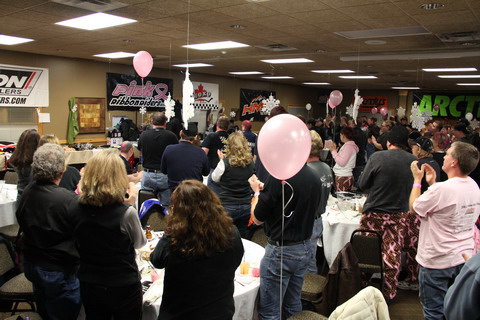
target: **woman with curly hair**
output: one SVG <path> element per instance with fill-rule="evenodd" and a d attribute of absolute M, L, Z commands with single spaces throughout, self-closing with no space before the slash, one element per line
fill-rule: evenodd
<path fill-rule="evenodd" d="M 220 201 L 232 218 L 242 237 L 245 237 L 250 216 L 251 202 L 251 196 L 252 192 L 248 180 L 254 173 L 254 165 L 250 148 L 244 135 L 240 130 L 229 135 L 227 142 L 226 155 L 224 156 L 222 152 L 218 150 L 218 155 L 220 160 L 212 175 L 213 181 L 219 184 L 221 189 L 219 193 Z"/>
<path fill-rule="evenodd" d="M 9 163 L 12 164 L 18 176 L 17 190 L 18 190 L 17 196 L 17 200 L 19 200 L 21 195 L 26 187 L 32 180 L 32 174 L 31 165 L 33 161 L 33 156 L 39 145 L 40 136 L 36 129 L 28 129 L 23 131 L 18 141 L 15 149 L 12 155 L 9 160 Z"/>
<path fill-rule="evenodd" d="M 234 291 L 234 274 L 242 259 L 244 251 L 240 236 L 231 219 L 223 208 L 217 195 L 210 189 L 199 181 L 193 180 L 184 180 L 177 186 L 172 196 L 164 235 L 149 258 L 156 268 L 165 268 L 164 290 L 158 318 L 163 320 L 176 319 L 195 319 L 200 320 L 231 319 L 235 311 L 233 295 Z"/>
<path fill-rule="evenodd" d="M 137 191 L 133 183 L 129 184 L 124 165 L 116 150 L 108 149 L 94 155 L 86 164 L 84 174 L 80 183 L 81 191 L 78 201 L 71 206 L 70 211 L 76 220 L 74 224 L 74 237 L 77 243 L 80 256 L 80 267 L 78 273 L 82 301 L 84 306 L 87 320 L 120 320 L 140 320 L 142 316 L 142 289 L 139 272 L 135 259 L 135 250 L 145 245 L 146 239 L 139 220 L 137 211 L 130 205 L 134 203 Z"/>

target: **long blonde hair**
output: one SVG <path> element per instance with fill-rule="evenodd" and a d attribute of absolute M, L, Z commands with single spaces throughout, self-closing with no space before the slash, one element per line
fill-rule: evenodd
<path fill-rule="evenodd" d="M 128 185 L 128 180 L 124 164 L 120 158 L 117 150 L 113 149 L 107 149 L 96 154 L 86 163 L 84 175 L 81 180 L 81 188 L 82 192 L 79 197 L 79 203 L 95 206 L 102 206 L 115 203 L 123 202 Z"/>
<path fill-rule="evenodd" d="M 226 155 L 231 166 L 241 167 L 245 167 L 251 163 L 252 159 L 251 149 L 248 145 L 248 143 L 244 135 L 240 130 L 229 135 L 227 140 Z"/>

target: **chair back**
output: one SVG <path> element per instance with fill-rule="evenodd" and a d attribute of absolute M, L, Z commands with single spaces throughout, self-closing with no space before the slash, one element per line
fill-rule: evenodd
<path fill-rule="evenodd" d="M 350 242 L 357 257 L 359 264 L 363 264 L 381 267 L 383 266 L 382 251 L 382 236 L 379 232 L 372 230 L 362 229 L 358 229 L 353 231 L 351 237 Z"/>
<path fill-rule="evenodd" d="M 8 247 L 6 242 L 7 240 L 3 241 L 0 241 L 0 277 L 4 275 L 15 268 L 15 266 L 14 262 L 12 258 L 12 254 Z"/>
<path fill-rule="evenodd" d="M 7 171 L 5 174 L 4 179 L 6 184 L 12 184 L 16 185 L 18 182 L 18 174 L 16 172 L 12 171 Z"/>
<path fill-rule="evenodd" d="M 150 214 L 149 214 L 147 219 L 146 220 L 146 225 L 150 225 L 153 231 L 161 231 L 165 230 L 166 222 L 166 216 L 161 212 L 155 210 Z"/>
<path fill-rule="evenodd" d="M 368 274 L 380 273 L 380 290 L 383 291 L 384 281 L 384 266 L 382 254 L 382 243 L 383 241 L 381 232 L 365 229 L 357 229 L 352 232 L 350 242 L 358 259 L 359 266 L 361 271 Z"/>
<path fill-rule="evenodd" d="M 140 189 L 138 193 L 138 207 L 137 205 L 138 210 L 140 209 L 144 201 L 148 200 L 149 199 L 156 198 L 156 195 L 151 191 L 144 189 Z"/>

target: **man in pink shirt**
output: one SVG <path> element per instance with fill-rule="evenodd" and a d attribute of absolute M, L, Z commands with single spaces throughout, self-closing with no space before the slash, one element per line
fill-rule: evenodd
<path fill-rule="evenodd" d="M 419 274 L 420 296 L 425 319 L 445 319 L 443 310 L 444 298 L 448 288 L 460 271 L 464 263 L 463 254 L 472 255 L 474 244 L 473 234 L 475 222 L 480 214 L 480 190 L 476 182 L 467 175 L 476 167 L 479 160 L 479 152 L 474 146 L 463 142 L 455 142 L 447 151 L 442 169 L 449 176 L 447 181 L 435 183 L 436 175 L 435 170 L 427 164 L 423 164 L 420 170 L 417 165 L 417 161 L 412 162 L 411 168 L 414 178 L 414 182 L 409 201 L 411 211 L 417 213 L 421 220 L 417 254 L 416 259 L 420 266 Z M 424 175 L 430 187 L 421 195 L 421 181 Z"/>

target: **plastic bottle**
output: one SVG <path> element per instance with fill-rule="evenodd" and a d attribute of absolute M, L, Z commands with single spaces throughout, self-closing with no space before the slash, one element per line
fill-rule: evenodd
<path fill-rule="evenodd" d="M 146 225 L 146 229 L 145 233 L 147 241 L 148 240 L 152 240 L 153 236 L 152 231 L 150 225 Z"/>

